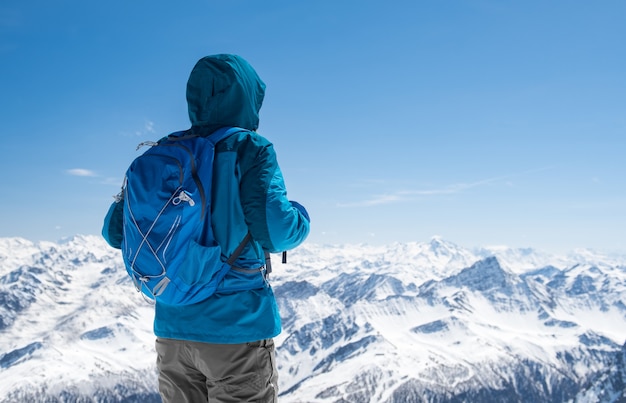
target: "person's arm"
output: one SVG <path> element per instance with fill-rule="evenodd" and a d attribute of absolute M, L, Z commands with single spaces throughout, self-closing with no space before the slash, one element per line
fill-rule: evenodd
<path fill-rule="evenodd" d="M 253 237 L 266 250 L 273 253 L 289 250 L 295 248 L 305 240 L 310 230 L 310 221 L 307 210 L 298 203 L 293 203 L 289 201 L 283 177 L 272 144 L 259 135 L 252 135 L 242 147 L 240 157 L 240 165 L 242 170 L 241 189 L 241 200 L 246 222 Z"/>
<path fill-rule="evenodd" d="M 121 246 L 123 238 L 123 211 L 124 201 L 120 194 L 111 205 L 105 217 L 102 232 L 102 236 L 111 247 L 121 249 Z"/>

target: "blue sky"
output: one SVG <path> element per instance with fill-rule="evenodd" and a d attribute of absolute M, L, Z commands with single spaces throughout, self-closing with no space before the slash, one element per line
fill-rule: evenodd
<path fill-rule="evenodd" d="M 0 190 L 0 235 L 52 241 L 76 234 L 98 234 L 104 215 L 140 142 L 189 127 L 185 99 L 185 82 L 194 63 L 207 54 L 236 53 L 248 59 L 268 86 L 259 131 L 275 144 L 290 196 L 306 205 L 312 217 L 311 243 L 385 243 L 429 240 L 434 234 L 466 247 L 497 244 L 559 252 L 585 247 L 608 251 L 626 250 L 626 2 L 477 0 L 423 1 L 322 0 L 312 1 L 253 0 L 164 2 L 146 0 L 95 2 L 72 0 L 4 0 L 0 6 L 0 129 L 2 133 L 0 169 L 5 175 Z"/>

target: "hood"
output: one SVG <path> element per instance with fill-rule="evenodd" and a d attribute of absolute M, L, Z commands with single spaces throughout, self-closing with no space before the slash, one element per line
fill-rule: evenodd
<path fill-rule="evenodd" d="M 187 99 L 189 116 L 192 126 L 203 131 L 211 132 L 221 127 L 234 126 L 256 131 L 259 124 L 259 113 L 265 93 L 265 85 L 250 64 L 242 58 L 235 55 L 221 54 L 204 57 L 197 62 L 191 73 L 187 83 Z"/>

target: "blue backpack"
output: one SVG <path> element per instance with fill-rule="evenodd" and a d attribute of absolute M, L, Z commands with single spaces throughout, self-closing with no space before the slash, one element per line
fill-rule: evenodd
<path fill-rule="evenodd" d="M 211 226 L 211 191 L 215 143 L 243 129 L 237 128 L 223 128 L 206 137 L 196 136 L 187 131 L 173 133 L 157 142 L 145 142 L 137 146 L 150 145 L 150 149 L 133 161 L 126 173 L 124 188 L 123 229 L 122 254 L 126 269 L 137 289 L 149 300 L 171 305 L 188 305 L 204 300 L 215 292 L 220 283 L 250 239 L 249 233 L 225 263 L 221 259 L 221 249 L 215 240 Z"/>

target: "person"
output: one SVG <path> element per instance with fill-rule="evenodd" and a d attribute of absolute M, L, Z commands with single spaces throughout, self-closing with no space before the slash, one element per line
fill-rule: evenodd
<path fill-rule="evenodd" d="M 251 262 L 265 261 L 265 252 L 275 253 L 295 248 L 305 240 L 310 230 L 310 220 L 307 210 L 300 204 L 287 198 L 287 191 L 272 143 L 256 132 L 259 125 L 259 112 L 265 95 L 265 85 L 251 65 L 238 55 L 220 54 L 201 58 L 194 67 L 188 79 L 186 93 L 192 133 L 205 137 L 222 127 L 239 127 L 245 129 L 217 143 L 215 150 L 211 222 L 215 239 L 221 247 L 224 260 L 234 252 L 249 231 L 251 238 L 239 256 L 235 265 L 244 268 Z M 281 332 L 279 311 L 271 286 L 267 282 L 263 288 L 234 292 L 217 292 L 202 302 L 184 306 L 164 305 L 157 300 L 155 307 L 154 328 L 156 343 L 159 392 L 164 402 L 273 402 L 277 400 L 277 371 L 273 338 Z M 110 221 L 115 228 L 103 228 L 103 234 L 112 246 L 120 248 L 122 233 L 119 217 Z"/>

